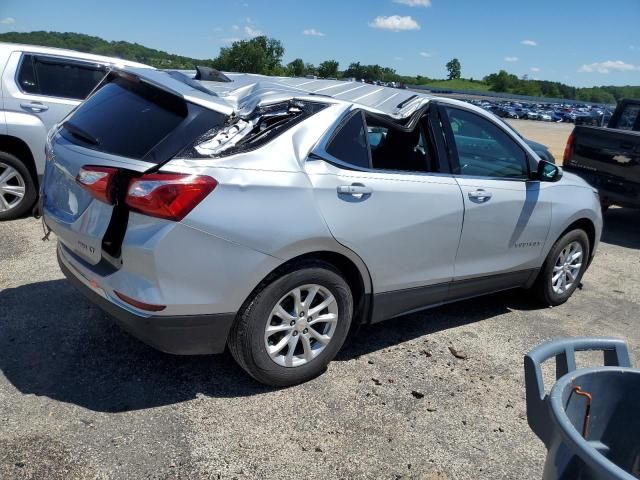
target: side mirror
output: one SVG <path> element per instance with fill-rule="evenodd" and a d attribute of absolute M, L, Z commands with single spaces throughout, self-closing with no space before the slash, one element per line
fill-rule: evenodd
<path fill-rule="evenodd" d="M 563 173 L 562 169 L 558 166 L 554 164 L 544 160 L 540 160 L 538 164 L 537 173 L 537 179 L 541 181 L 554 182 L 559 181 L 562 177 Z"/>

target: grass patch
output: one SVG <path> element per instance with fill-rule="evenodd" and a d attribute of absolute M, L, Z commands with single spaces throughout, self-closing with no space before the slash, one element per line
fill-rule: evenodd
<path fill-rule="evenodd" d="M 474 81 L 467 79 L 454 79 L 452 80 L 436 80 L 430 81 L 424 85 L 428 87 L 441 88 L 447 88 L 459 90 L 465 90 L 488 91 L 490 87 L 489 85 L 481 81 Z"/>

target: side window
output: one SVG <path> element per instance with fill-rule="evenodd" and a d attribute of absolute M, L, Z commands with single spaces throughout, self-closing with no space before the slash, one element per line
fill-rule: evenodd
<path fill-rule="evenodd" d="M 24 92 L 29 93 L 35 94 L 39 93 L 37 87 L 35 74 L 33 64 L 33 55 L 24 55 L 21 62 L 20 67 L 18 74 L 18 82 L 20 87 Z"/>
<path fill-rule="evenodd" d="M 376 169 L 419 172 L 438 172 L 438 166 L 431 143 L 425 129 L 426 119 L 422 119 L 411 133 L 392 128 L 381 122 L 376 122 L 375 118 L 367 117 L 367 131 L 372 160 L 372 168 Z"/>
<path fill-rule="evenodd" d="M 106 74 L 106 70 L 102 67 L 87 63 L 42 56 L 25 55 L 18 77 L 19 84 L 25 92 L 48 96 L 84 100 L 87 96 Z"/>
<path fill-rule="evenodd" d="M 633 104 L 629 104 L 625 106 L 625 107 L 618 121 L 616 128 L 626 130 L 633 130 L 635 125 L 638 120 L 638 117 L 640 113 L 640 105 Z"/>
<path fill-rule="evenodd" d="M 326 150 L 330 154 L 346 163 L 363 168 L 369 168 L 369 153 L 368 149 L 364 123 L 362 114 L 358 112 L 350 116 L 347 121 L 343 124 L 330 142 Z"/>
<path fill-rule="evenodd" d="M 445 107 L 453 134 L 459 160 L 458 164 L 454 169 L 454 174 L 502 178 L 528 178 L 526 153 L 510 136 L 492 122 L 474 113 L 454 108 Z"/>

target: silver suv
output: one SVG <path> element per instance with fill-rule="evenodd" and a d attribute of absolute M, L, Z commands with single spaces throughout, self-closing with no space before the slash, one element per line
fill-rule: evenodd
<path fill-rule="evenodd" d="M 58 236 L 58 260 L 66 276 L 125 329 L 157 349 L 177 354 L 218 353 L 228 347 L 239 364 L 258 381 L 281 386 L 302 382 L 320 374 L 335 356 L 353 325 L 373 323 L 461 299 L 513 288 L 531 289 L 546 305 L 561 305 L 575 291 L 599 243 L 602 221 L 597 193 L 582 180 L 539 158 L 519 136 L 492 115 L 466 103 L 356 82 L 235 75 L 214 83 L 151 70 L 127 69 L 111 72 L 91 97 L 49 135 L 43 199 L 44 222 Z"/>
<path fill-rule="evenodd" d="M 118 59 L 53 48 L 5 43 L 0 44 L 0 221 L 17 218 L 30 211 L 37 199 L 39 179 L 44 173 L 44 147 L 47 131 L 64 117 L 83 100 L 114 65 L 143 67 L 144 65 Z"/>

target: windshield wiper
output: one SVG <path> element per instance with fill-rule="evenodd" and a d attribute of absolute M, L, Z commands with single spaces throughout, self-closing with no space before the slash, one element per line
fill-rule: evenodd
<path fill-rule="evenodd" d="M 69 121 L 68 121 L 63 124 L 63 128 L 70 132 L 73 136 L 79 138 L 79 139 L 96 146 L 100 145 L 99 140 L 92 135 L 81 128 L 75 125 Z"/>

